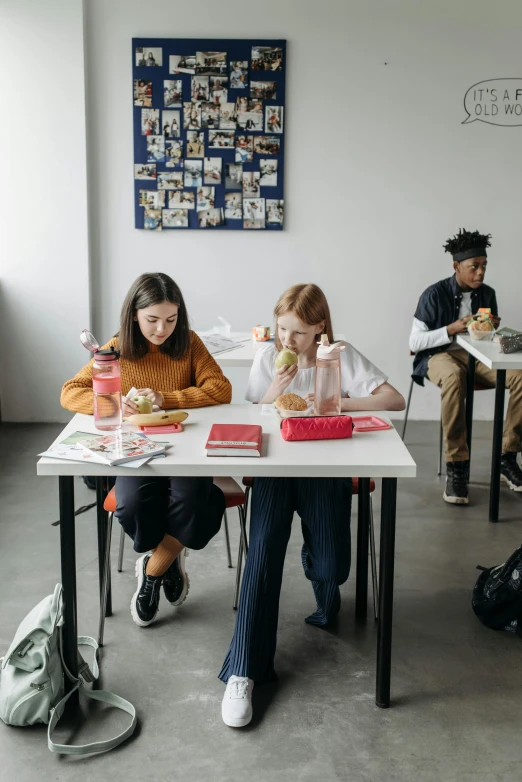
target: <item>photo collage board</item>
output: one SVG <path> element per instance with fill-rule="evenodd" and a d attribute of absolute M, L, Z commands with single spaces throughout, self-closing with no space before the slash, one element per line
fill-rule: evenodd
<path fill-rule="evenodd" d="M 285 110 L 286 40 L 234 39 L 182 39 L 134 38 L 132 42 L 133 84 L 135 227 L 141 229 L 283 230 L 284 220 L 284 141 L 287 118 Z"/>

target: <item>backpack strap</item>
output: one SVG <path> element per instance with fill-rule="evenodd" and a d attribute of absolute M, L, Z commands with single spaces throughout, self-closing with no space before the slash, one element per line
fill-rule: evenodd
<path fill-rule="evenodd" d="M 74 685 L 73 689 L 50 711 L 50 718 L 48 728 L 48 748 L 52 753 L 74 755 L 100 754 L 114 748 L 131 736 L 137 726 L 137 717 L 135 707 L 127 700 L 113 693 L 103 690 L 89 690 L 84 687 L 82 679 L 88 682 L 92 682 L 99 677 L 98 654 L 99 646 L 94 638 L 87 636 L 78 636 L 78 645 L 91 647 L 94 651 L 92 670 L 78 651 L 78 662 L 80 678 L 76 679 L 67 668 L 63 660 L 61 637 L 60 633 L 60 653 L 65 674 Z M 51 735 L 63 714 L 67 701 L 75 691 L 80 691 L 88 698 L 102 702 L 126 712 L 131 716 L 131 723 L 126 729 L 112 738 L 87 744 L 75 745 L 58 744 L 52 741 Z"/>

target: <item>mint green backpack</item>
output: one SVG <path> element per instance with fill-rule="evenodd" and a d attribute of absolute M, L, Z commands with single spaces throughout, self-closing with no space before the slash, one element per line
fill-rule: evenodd
<path fill-rule="evenodd" d="M 132 704 L 119 696 L 104 690 L 89 690 L 84 687 L 84 682 L 93 682 L 99 675 L 97 659 L 98 643 L 90 636 L 80 636 L 77 644 L 90 646 L 95 652 L 92 670 L 79 654 L 79 678 L 75 679 L 65 667 L 61 650 L 61 629 L 63 625 L 63 586 L 57 584 L 53 595 L 49 595 L 30 611 L 18 627 L 15 637 L 5 656 L 0 659 L 0 717 L 7 725 L 22 726 L 38 723 L 48 724 L 48 747 L 54 753 L 80 755 L 100 753 L 110 750 L 124 741 L 133 733 L 137 723 L 136 713 Z M 131 725 L 114 738 L 82 745 L 60 745 L 52 742 L 51 735 L 63 713 L 68 698 L 77 690 L 90 698 L 123 710 L 131 716 Z M 75 685 L 64 698 L 64 679 L 66 675 Z"/>

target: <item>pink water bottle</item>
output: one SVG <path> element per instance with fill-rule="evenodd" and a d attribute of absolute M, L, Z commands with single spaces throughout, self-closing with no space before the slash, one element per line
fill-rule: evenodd
<path fill-rule="evenodd" d="M 340 352 L 345 346 L 340 343 L 334 343 L 330 345 L 327 334 L 323 334 L 317 350 L 314 397 L 314 414 L 320 416 L 332 416 L 341 414 L 341 381 Z"/>
<path fill-rule="evenodd" d="M 103 431 L 111 431 L 121 428 L 122 420 L 121 373 L 120 371 L 119 358 L 120 353 L 112 347 L 106 350 L 100 350 L 100 346 L 92 334 L 85 329 L 81 335 L 81 342 L 90 352 L 94 353 L 94 362 L 92 368 L 92 376 L 94 400 L 94 420 L 96 428 Z"/>

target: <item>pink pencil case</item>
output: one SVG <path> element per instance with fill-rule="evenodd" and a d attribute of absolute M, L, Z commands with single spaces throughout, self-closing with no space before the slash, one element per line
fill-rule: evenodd
<path fill-rule="evenodd" d="M 353 421 L 351 416 L 325 416 L 319 417 L 287 418 L 282 420 L 281 427 L 281 433 L 284 440 L 289 441 L 316 440 L 335 439 L 351 438 L 353 431 Z"/>
<path fill-rule="evenodd" d="M 181 423 L 173 423 L 171 424 L 162 425 L 156 426 L 139 426 L 140 431 L 147 434 L 156 434 L 160 435 L 163 434 L 178 433 L 183 431 L 183 427 Z"/>

